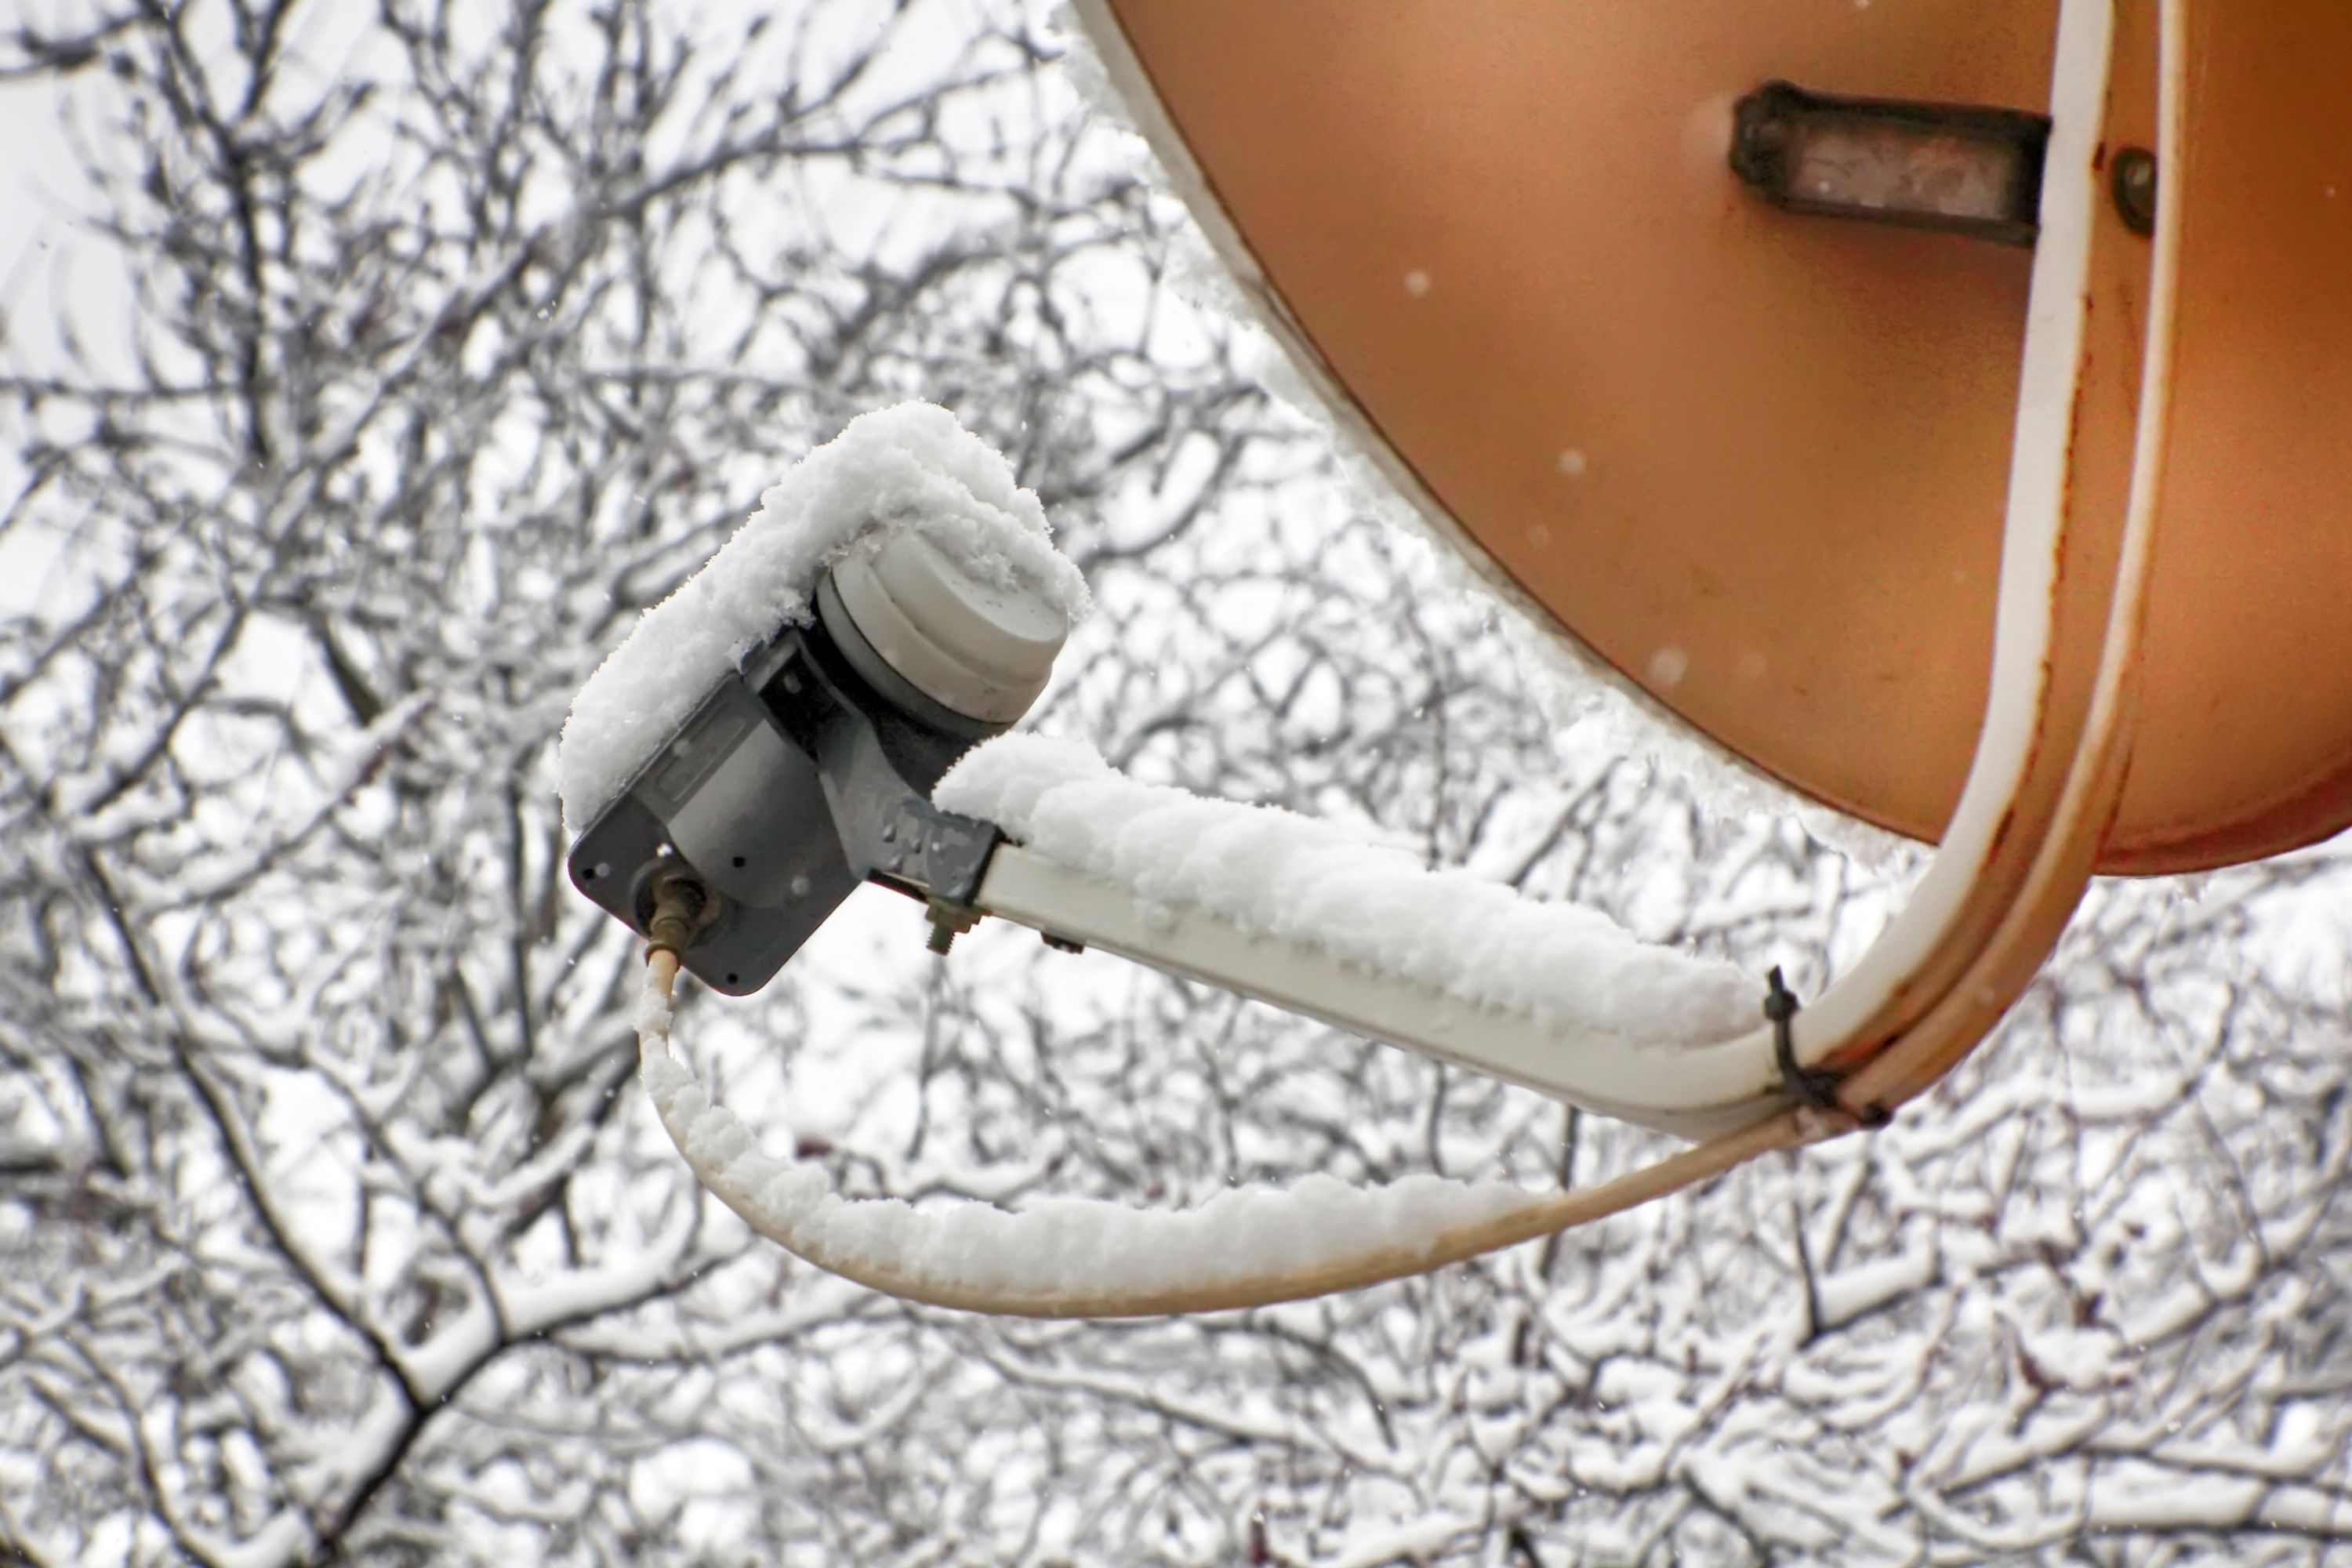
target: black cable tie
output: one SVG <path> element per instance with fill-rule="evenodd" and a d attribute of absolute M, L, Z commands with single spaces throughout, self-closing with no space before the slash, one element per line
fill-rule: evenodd
<path fill-rule="evenodd" d="M 1794 994 L 1786 986 L 1781 969 L 1776 964 L 1768 973 L 1768 994 L 1763 1004 L 1763 1015 L 1773 1026 L 1775 1062 L 1782 1077 L 1784 1088 L 1798 1103 L 1819 1111 L 1850 1117 L 1865 1129 L 1883 1126 L 1891 1119 L 1885 1108 L 1874 1104 L 1862 1109 L 1849 1107 L 1839 1093 L 1848 1074 L 1836 1068 L 1802 1067 L 1796 1058 L 1793 1037 L 1793 1020 L 1801 1005 Z"/>

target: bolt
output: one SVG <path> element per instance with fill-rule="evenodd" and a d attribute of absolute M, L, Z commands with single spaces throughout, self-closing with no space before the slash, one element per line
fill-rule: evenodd
<path fill-rule="evenodd" d="M 2144 148 L 2131 147 L 2121 150 L 2114 158 L 2111 179 L 2112 196 L 2123 223 L 2134 233 L 2147 237 L 2154 234 L 2158 192 L 2158 164 L 2154 153 Z"/>
<path fill-rule="evenodd" d="M 950 951 L 955 936 L 971 929 L 981 917 L 981 910 L 933 896 L 927 903 L 930 922 L 928 949 L 934 953 L 944 954 Z"/>

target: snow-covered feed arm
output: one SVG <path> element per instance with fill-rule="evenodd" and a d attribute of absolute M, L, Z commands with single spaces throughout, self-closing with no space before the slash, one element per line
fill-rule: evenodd
<path fill-rule="evenodd" d="M 1730 965 L 1640 942 L 1601 913 L 1571 905 L 1540 902 L 1463 871 L 1428 871 L 1412 857 L 1289 811 L 1212 800 L 1125 779 L 1084 744 L 1011 733 L 976 748 L 941 780 L 933 797 L 941 808 L 992 822 L 1012 840 L 995 849 L 978 896 L 979 908 L 1069 942 L 1098 947 L 1556 1095 L 1610 1115 L 1694 1137 L 1757 1121 L 1784 1103 L 1770 1054 L 1729 1044 L 1756 1033 L 1764 990 L 1758 979 Z"/>
<path fill-rule="evenodd" d="M 1755 1047 L 1761 987 L 1736 969 L 1642 943 L 1594 911 L 1535 901 L 1460 872 L 1427 872 L 1409 858 L 1299 816 L 1129 784 L 1080 745 L 1002 734 L 1040 691 L 1087 593 L 1074 567 L 1052 547 L 1043 510 L 998 455 L 936 406 L 909 405 L 858 419 L 768 491 L 759 515 L 634 630 L 579 694 L 560 753 L 567 815 L 582 830 L 569 860 L 580 890 L 643 933 L 666 888 L 692 906 L 692 939 L 677 944 L 680 963 L 724 993 L 758 989 L 860 880 L 876 880 L 929 902 L 939 943 L 987 910 L 1667 1130 L 1698 1136 L 1764 1117 L 1779 1106 L 1771 1054 Z M 1711 1068 L 1707 1048 L 1738 1035 L 1749 1045 Z"/>

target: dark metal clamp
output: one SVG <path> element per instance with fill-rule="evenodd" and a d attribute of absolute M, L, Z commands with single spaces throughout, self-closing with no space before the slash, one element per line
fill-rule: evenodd
<path fill-rule="evenodd" d="M 1801 1066 L 1795 1056 L 1792 1022 L 1801 1005 L 1794 994 L 1786 986 L 1781 969 L 1776 964 L 1768 973 L 1768 993 L 1762 1011 L 1773 1027 L 1773 1054 L 1786 1091 L 1800 1104 L 1812 1110 L 1846 1118 L 1866 1130 L 1884 1127 L 1892 1118 L 1885 1106 L 1874 1103 L 1860 1107 L 1848 1105 L 1840 1091 L 1851 1072 L 1840 1068 Z"/>

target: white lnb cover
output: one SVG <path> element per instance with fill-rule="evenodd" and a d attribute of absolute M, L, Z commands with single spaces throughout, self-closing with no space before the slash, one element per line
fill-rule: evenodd
<path fill-rule="evenodd" d="M 987 722 L 1008 723 L 1022 717 L 1048 683 L 1053 663 L 1068 632 L 1068 616 L 1040 589 L 1010 573 L 1010 582 L 989 581 L 917 529 L 896 532 L 874 552 L 852 552 L 835 564 L 834 583 L 857 630 L 890 667 L 926 695 L 961 714 Z"/>

